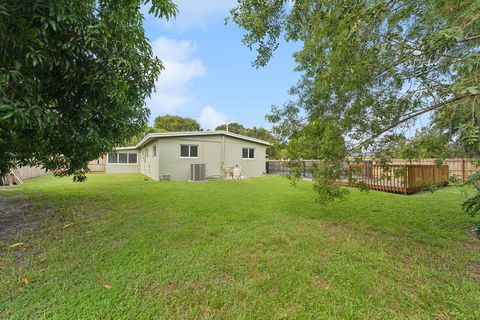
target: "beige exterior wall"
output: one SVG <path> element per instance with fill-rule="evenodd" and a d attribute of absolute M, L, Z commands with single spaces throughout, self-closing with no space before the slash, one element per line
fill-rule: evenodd
<path fill-rule="evenodd" d="M 117 152 L 122 153 L 120 152 L 132 153 L 137 153 L 137 164 L 112 164 L 108 163 L 108 157 L 105 167 L 105 172 L 108 173 L 139 173 L 140 171 L 140 154 L 138 150 L 132 149 L 134 150 L 126 150 L 124 151 L 120 150 Z"/>
<path fill-rule="evenodd" d="M 241 168 L 242 173 L 247 177 L 256 177 L 260 176 L 265 173 L 266 169 L 266 150 L 267 146 L 243 140 L 230 137 L 225 137 L 226 142 L 225 165 L 227 167 L 233 167 L 238 164 Z M 242 159 L 242 148 L 253 148 L 255 151 L 255 159 Z"/>
<path fill-rule="evenodd" d="M 260 176 L 265 173 L 266 153 L 267 146 L 260 144 L 244 140 L 222 135 L 207 135 L 205 136 L 167 137 L 155 139 L 151 142 L 143 147 L 139 150 L 120 150 L 117 152 L 136 152 L 138 164 L 134 165 L 130 164 L 106 164 L 106 173 L 140 173 L 153 179 L 158 181 L 161 175 L 170 175 L 171 180 L 178 181 L 188 181 L 191 177 L 191 164 L 206 164 L 206 178 L 223 178 L 228 171 L 236 165 L 240 165 L 242 173 L 248 178 Z M 180 156 L 180 145 L 194 145 L 198 146 L 198 157 L 192 158 L 184 158 Z M 255 159 L 242 159 L 242 148 L 253 148 L 255 151 Z M 154 153 L 154 147 L 156 147 L 156 156 Z"/>
<path fill-rule="evenodd" d="M 140 153 L 139 162 L 140 160 L 140 170 L 139 172 L 155 180 L 159 180 L 159 150 L 160 152 L 159 140 L 157 139 L 141 148 Z M 154 153 L 154 147 L 156 147 L 156 156 Z"/>
<path fill-rule="evenodd" d="M 251 142 L 226 136 L 218 135 L 214 136 L 188 137 L 172 137 L 157 139 L 142 148 L 140 158 L 140 170 L 139 172 L 155 180 L 159 180 L 160 175 L 170 175 L 172 181 L 186 181 L 190 179 L 191 164 L 206 164 L 206 178 L 224 178 L 224 168 L 233 167 L 238 164 L 242 169 L 242 173 L 247 177 L 261 176 L 265 171 L 265 159 L 266 146 Z M 180 157 L 180 145 L 198 145 L 198 157 L 194 158 L 184 158 Z M 251 148 L 255 149 L 255 159 L 242 159 L 242 148 Z M 157 149 L 157 157 L 153 156 L 153 146 L 155 145 Z"/>
<path fill-rule="evenodd" d="M 181 181 L 185 181 L 190 179 L 191 164 L 206 164 L 206 177 L 222 177 L 221 162 L 221 151 L 222 145 L 220 136 L 206 136 L 204 137 L 175 137 L 158 139 L 159 147 L 158 161 L 159 167 L 159 175 L 164 174 L 169 174 L 172 180 Z M 198 145 L 198 157 L 194 158 L 184 158 L 180 157 L 180 145 Z"/>

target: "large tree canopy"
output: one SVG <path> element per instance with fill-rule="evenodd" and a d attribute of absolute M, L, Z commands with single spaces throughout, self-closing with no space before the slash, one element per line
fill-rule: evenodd
<path fill-rule="evenodd" d="M 149 113 L 143 101 L 154 91 L 154 83 L 163 67 L 160 60 L 153 56 L 152 49 L 144 33 L 141 6 L 149 2 L 151 6 L 150 12 L 160 18 L 170 18 L 176 14 L 176 6 L 169 0 L 122 0 L 118 1 L 92 0 L 64 1 L 38 0 L 30 1 L 8 0 L 0 3 L 0 103 L 0 177 L 16 165 L 40 165 L 63 174 L 76 174 L 76 178 L 83 179 L 89 161 L 122 144 L 145 126 Z"/>
<path fill-rule="evenodd" d="M 175 132 L 194 131 L 198 131 L 202 130 L 200 124 L 194 119 L 188 117 L 184 117 L 173 115 L 167 115 L 163 116 L 159 116 L 155 118 L 154 123 L 154 128 L 161 131 L 168 132 Z"/>
<path fill-rule="evenodd" d="M 287 41 L 295 41 L 303 46 L 294 55 L 302 79 L 291 90 L 294 100 L 286 103 L 283 107 L 274 107 L 269 119 L 276 124 L 274 128 L 277 134 L 290 142 L 291 159 L 312 157 L 325 160 L 329 167 L 317 168 L 314 173 L 315 187 L 321 199 L 331 200 L 341 194 L 334 183 L 336 178 L 346 173 L 340 164 L 349 153 L 370 150 L 379 150 L 392 135 L 402 135 L 404 129 L 414 125 L 420 115 L 432 113 L 448 122 L 437 129 L 453 133 L 446 136 L 451 139 L 469 139 L 471 155 L 479 156 L 478 146 L 480 110 L 478 101 L 480 90 L 480 2 L 476 0 L 455 1 L 451 0 L 430 1 L 410 0 L 346 0 L 336 1 L 294 0 L 274 0 L 270 1 L 240 0 L 238 5 L 231 13 L 231 19 L 247 32 L 243 40 L 248 47 L 257 49 L 258 56 L 253 64 L 258 67 L 266 65 L 283 35 Z"/>

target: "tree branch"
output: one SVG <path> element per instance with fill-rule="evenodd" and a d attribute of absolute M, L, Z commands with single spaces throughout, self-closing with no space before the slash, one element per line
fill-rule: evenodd
<path fill-rule="evenodd" d="M 457 42 L 466 42 L 474 40 L 480 39 L 480 35 L 474 35 L 476 36 L 467 37 Z"/>
<path fill-rule="evenodd" d="M 480 95 L 480 94 L 464 94 L 436 104 L 432 105 L 431 106 L 410 114 L 396 122 L 384 128 L 379 132 L 366 139 L 354 146 L 351 150 L 355 149 L 377 138 L 383 134 L 393 129 L 401 124 L 406 122 L 419 116 L 423 114 L 440 108 L 444 106 L 461 100 L 466 98 L 473 97 Z"/>

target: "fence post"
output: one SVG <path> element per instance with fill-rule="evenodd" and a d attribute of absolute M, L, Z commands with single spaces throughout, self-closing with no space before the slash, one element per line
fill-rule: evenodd
<path fill-rule="evenodd" d="M 461 169 L 462 181 L 465 181 L 465 160 L 463 157 L 461 160 Z"/>
<path fill-rule="evenodd" d="M 404 183 L 403 187 L 404 189 L 404 193 L 406 196 L 409 192 L 410 182 L 409 178 L 410 174 L 409 166 L 407 165 L 405 165 L 404 179 Z"/>

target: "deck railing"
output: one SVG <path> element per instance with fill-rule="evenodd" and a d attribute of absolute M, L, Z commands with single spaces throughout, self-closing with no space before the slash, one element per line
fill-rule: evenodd
<path fill-rule="evenodd" d="M 448 165 L 443 165 L 439 166 L 433 165 L 385 165 L 361 164 L 352 169 L 352 175 L 346 179 L 340 179 L 339 183 L 344 185 L 357 186 L 364 186 L 369 189 L 389 192 L 394 193 L 410 194 L 432 187 L 444 186 L 448 184 Z"/>
<path fill-rule="evenodd" d="M 345 169 L 346 175 L 338 180 L 338 184 L 350 186 L 361 186 L 370 189 L 395 193 L 409 194 L 417 192 L 433 186 L 440 186 L 448 184 L 449 170 L 448 165 L 423 165 L 401 164 L 378 165 L 365 162 L 357 164 L 347 164 Z M 288 161 L 281 161 L 267 161 L 267 173 L 280 174 L 289 174 Z M 300 163 L 303 170 L 303 177 L 309 177 L 308 168 L 316 163 L 320 162 L 317 160 L 307 160 Z"/>

